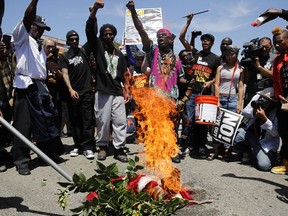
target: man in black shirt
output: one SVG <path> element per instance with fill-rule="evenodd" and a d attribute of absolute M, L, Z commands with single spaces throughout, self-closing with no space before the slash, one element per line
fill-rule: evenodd
<path fill-rule="evenodd" d="M 83 47 L 79 48 L 79 36 L 77 32 L 72 30 L 66 34 L 67 43 L 70 47 L 69 50 L 62 55 L 59 60 L 59 64 L 62 69 L 63 79 L 68 89 L 70 96 L 68 103 L 69 115 L 72 126 L 72 134 L 75 145 L 74 150 L 70 152 L 70 156 L 73 157 L 77 156 L 82 151 L 87 159 L 94 159 L 94 123 L 93 102 L 92 82 L 91 73 L 88 62 L 90 54 L 89 46 L 86 43 Z"/>

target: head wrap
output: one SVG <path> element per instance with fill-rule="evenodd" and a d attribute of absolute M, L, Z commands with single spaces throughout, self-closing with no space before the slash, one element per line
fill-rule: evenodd
<path fill-rule="evenodd" d="M 157 35 L 163 33 L 167 34 L 167 36 L 172 37 L 172 33 L 167 29 L 160 29 L 157 31 Z"/>

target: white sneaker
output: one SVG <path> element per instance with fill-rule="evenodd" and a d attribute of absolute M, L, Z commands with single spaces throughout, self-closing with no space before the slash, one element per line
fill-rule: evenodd
<path fill-rule="evenodd" d="M 87 150 L 85 151 L 84 152 L 84 156 L 88 159 L 94 159 L 94 154 L 92 150 Z"/>
<path fill-rule="evenodd" d="M 72 157 L 75 157 L 79 155 L 79 149 L 78 148 L 74 148 L 70 153 L 71 158 Z"/>

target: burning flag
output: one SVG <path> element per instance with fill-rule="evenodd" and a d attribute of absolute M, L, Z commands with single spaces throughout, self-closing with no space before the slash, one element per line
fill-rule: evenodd
<path fill-rule="evenodd" d="M 175 120 L 177 119 L 178 113 L 175 107 L 175 103 L 161 91 L 156 88 L 132 88 L 132 95 L 137 104 L 137 108 L 133 115 L 137 118 L 141 129 L 137 132 L 139 136 L 139 141 L 144 142 L 145 152 L 145 157 L 146 167 L 161 179 L 163 179 L 163 186 L 169 190 L 174 194 L 177 194 L 181 189 L 180 170 L 176 169 L 173 165 L 171 158 L 176 156 L 178 154 L 179 148 L 177 144 L 177 135 L 175 131 Z M 176 170 L 180 171 L 176 173 Z"/>

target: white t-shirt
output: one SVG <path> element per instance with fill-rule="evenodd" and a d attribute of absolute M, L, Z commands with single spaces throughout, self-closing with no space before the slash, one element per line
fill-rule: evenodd
<path fill-rule="evenodd" d="M 14 87 L 22 89 L 26 89 L 29 85 L 33 83 L 32 79 L 41 80 L 46 80 L 47 75 L 46 68 L 46 55 L 44 49 L 38 50 L 38 44 L 36 40 L 30 36 L 25 27 L 22 20 L 16 26 L 13 31 L 14 42 L 15 46 L 17 63 L 14 82 Z"/>

